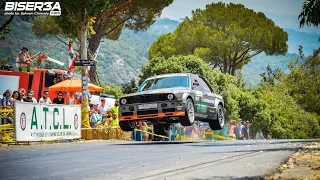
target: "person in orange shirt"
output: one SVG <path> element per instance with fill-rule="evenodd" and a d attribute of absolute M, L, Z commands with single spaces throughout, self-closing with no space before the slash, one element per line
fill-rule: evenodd
<path fill-rule="evenodd" d="M 74 95 L 73 93 L 67 92 L 66 91 L 65 101 L 66 105 L 70 105 L 75 104 Z"/>

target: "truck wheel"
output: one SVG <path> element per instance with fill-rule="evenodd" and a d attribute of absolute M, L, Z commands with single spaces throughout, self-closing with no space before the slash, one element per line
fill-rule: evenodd
<path fill-rule="evenodd" d="M 224 114 L 224 110 L 222 106 L 223 105 L 219 105 L 217 111 L 217 119 L 209 122 L 210 128 L 213 130 L 221 130 L 224 126 L 225 118 Z"/>
<path fill-rule="evenodd" d="M 179 119 L 182 126 L 189 126 L 193 124 L 195 120 L 195 110 L 193 102 L 190 98 L 188 98 L 186 103 L 185 116 L 180 118 L 181 119 Z"/>
<path fill-rule="evenodd" d="M 135 129 L 136 125 L 136 123 L 131 121 L 121 121 L 120 120 L 119 125 L 122 131 L 133 131 Z"/>

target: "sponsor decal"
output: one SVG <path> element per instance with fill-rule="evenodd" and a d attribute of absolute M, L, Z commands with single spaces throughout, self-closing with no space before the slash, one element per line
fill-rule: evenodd
<path fill-rule="evenodd" d="M 207 113 L 207 105 L 202 103 L 197 103 L 196 105 L 196 109 L 198 113 Z"/>
<path fill-rule="evenodd" d="M 213 99 L 206 99 L 204 97 L 202 102 L 209 103 L 210 104 L 214 104 L 215 102 L 215 100 Z"/>
<path fill-rule="evenodd" d="M 20 116 L 20 126 L 23 131 L 25 130 L 26 126 L 26 116 L 24 112 L 22 112 Z"/>

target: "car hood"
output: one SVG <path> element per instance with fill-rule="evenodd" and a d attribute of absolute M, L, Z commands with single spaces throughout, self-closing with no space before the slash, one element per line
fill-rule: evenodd
<path fill-rule="evenodd" d="M 139 92 L 128 94 L 121 97 L 127 97 L 140 95 L 151 94 L 159 94 L 172 93 L 174 94 L 179 93 L 190 92 L 190 89 L 188 88 L 163 88 L 165 89 L 160 89 L 150 90 Z"/>

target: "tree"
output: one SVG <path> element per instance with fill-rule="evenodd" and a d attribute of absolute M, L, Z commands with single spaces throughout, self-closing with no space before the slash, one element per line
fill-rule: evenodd
<path fill-rule="evenodd" d="M 300 20 L 300 27 L 303 27 L 305 24 L 309 26 L 312 25 L 318 27 L 318 26 L 320 23 L 320 0 L 307 0 L 303 3 L 302 10 L 298 17 Z"/>
<path fill-rule="evenodd" d="M 320 101 L 319 103 L 320 95 L 320 80 L 319 82 L 320 76 L 320 48 L 315 50 L 312 56 L 305 58 L 303 55 L 302 50 L 300 50 L 300 59 L 294 62 L 292 61 L 289 65 L 290 73 L 281 80 L 287 85 L 290 90 L 289 92 L 291 96 L 295 98 L 298 103 L 309 112 L 314 112 L 320 115 Z"/>
<path fill-rule="evenodd" d="M 120 87 L 119 87 L 115 84 L 111 83 L 113 84 L 110 84 L 110 86 L 102 85 L 103 91 L 103 93 L 110 94 L 110 95 L 114 95 L 116 99 L 120 98 L 123 94 L 123 93 Z"/>
<path fill-rule="evenodd" d="M 272 70 L 269 64 L 266 69 L 267 71 L 268 72 L 264 72 L 261 74 L 259 75 L 262 77 L 262 81 L 264 82 L 268 82 L 269 83 L 273 86 L 274 86 L 276 81 L 277 77 L 278 74 L 282 72 L 281 71 L 280 69 Z"/>
<path fill-rule="evenodd" d="M 134 89 L 137 88 L 136 82 L 134 78 L 132 78 L 131 81 L 126 83 L 122 84 L 122 88 L 121 88 L 123 93 L 126 94 L 134 93 L 135 92 Z"/>
<path fill-rule="evenodd" d="M 287 50 L 287 45 L 288 35 L 279 27 L 275 25 L 273 21 L 269 19 L 261 12 L 256 13 L 252 10 L 246 8 L 240 4 L 234 4 L 214 3 L 206 6 L 204 10 L 198 9 L 192 12 L 192 18 L 186 18 L 173 33 L 161 36 L 157 41 L 152 44 L 149 53 L 149 58 L 158 57 L 163 57 L 167 58 L 173 55 L 185 55 L 192 54 L 197 55 L 204 59 L 212 68 L 219 67 L 222 72 L 234 75 L 236 70 L 241 68 L 245 64 L 249 62 L 252 57 L 264 51 L 268 55 L 286 54 Z"/>
<path fill-rule="evenodd" d="M 57 29 L 46 28 L 47 24 L 52 24 L 54 28 L 58 26 L 53 25 L 51 19 L 45 20 L 37 19 L 38 23 L 35 23 L 34 29 L 42 29 L 47 31 L 39 31 L 38 35 L 51 34 L 56 35 L 62 35 L 70 37 L 76 37 L 81 42 L 85 43 L 83 39 L 84 39 L 89 27 L 92 33 L 88 38 L 88 45 L 80 45 L 80 52 L 84 53 L 81 49 L 81 47 L 88 47 L 90 53 L 93 54 L 98 48 L 102 38 L 106 38 L 116 40 L 121 34 L 123 27 L 136 30 L 145 30 L 152 24 L 155 22 L 155 18 L 160 16 L 162 9 L 172 3 L 173 0 L 155 0 L 151 3 L 147 0 L 97 0 L 93 1 L 89 0 L 73 1 L 64 0 L 60 1 L 63 14 L 59 17 L 54 17 L 54 23 L 57 23 L 61 30 Z M 96 67 L 94 66 L 90 68 L 90 75 L 92 83 L 96 83 Z M 81 57 L 82 59 L 87 57 Z"/>

